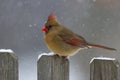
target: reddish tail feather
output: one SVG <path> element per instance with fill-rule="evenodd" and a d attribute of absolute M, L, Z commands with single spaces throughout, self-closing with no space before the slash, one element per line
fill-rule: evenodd
<path fill-rule="evenodd" d="M 100 45 L 96 44 L 94 44 L 88 43 L 88 46 L 96 47 L 97 48 L 101 48 L 109 50 L 116 51 L 116 49 L 105 46 Z"/>

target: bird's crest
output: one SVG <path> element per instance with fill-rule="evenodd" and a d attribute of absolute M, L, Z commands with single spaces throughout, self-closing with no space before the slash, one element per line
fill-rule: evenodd
<path fill-rule="evenodd" d="M 54 12 L 50 12 L 52 13 L 48 16 L 48 21 L 51 20 L 56 20 L 56 16 L 55 16 Z"/>

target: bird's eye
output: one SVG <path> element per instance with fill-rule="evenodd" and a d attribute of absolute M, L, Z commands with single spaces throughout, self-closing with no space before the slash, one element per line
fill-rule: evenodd
<path fill-rule="evenodd" d="M 53 27 L 51 26 L 53 25 L 49 25 L 49 28 Z"/>
<path fill-rule="evenodd" d="M 52 27 L 52 25 L 49 25 L 48 28 L 49 31 Z"/>

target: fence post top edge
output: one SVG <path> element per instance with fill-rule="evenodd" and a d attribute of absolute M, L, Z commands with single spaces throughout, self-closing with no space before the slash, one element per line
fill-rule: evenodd
<path fill-rule="evenodd" d="M 38 56 L 38 60 L 43 56 L 50 56 L 55 54 L 52 52 L 48 52 L 50 53 L 42 53 L 39 55 Z"/>
<path fill-rule="evenodd" d="M 110 60 L 115 61 L 116 59 L 115 58 L 103 57 L 95 57 L 91 59 L 90 64 L 95 60 Z"/>
<path fill-rule="evenodd" d="M 14 53 L 14 51 L 10 49 L 0 49 L 0 53 L 4 53 L 2 52 L 9 53 Z"/>

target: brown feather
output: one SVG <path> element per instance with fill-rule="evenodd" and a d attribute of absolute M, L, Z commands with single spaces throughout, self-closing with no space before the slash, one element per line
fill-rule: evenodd
<path fill-rule="evenodd" d="M 78 36 L 78 35 L 74 33 L 70 30 L 64 27 L 63 28 L 59 33 L 58 35 L 61 39 L 62 40 L 66 43 L 70 45 L 77 46 L 83 45 L 82 46 L 84 45 L 82 44 L 86 44 L 86 42 L 84 38 L 80 36 Z"/>
<path fill-rule="evenodd" d="M 100 45 L 96 44 L 94 44 L 88 43 L 88 47 L 89 46 L 100 48 L 103 48 L 104 49 L 116 51 L 116 49 L 105 46 Z"/>

